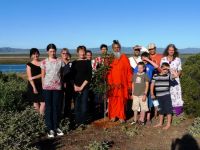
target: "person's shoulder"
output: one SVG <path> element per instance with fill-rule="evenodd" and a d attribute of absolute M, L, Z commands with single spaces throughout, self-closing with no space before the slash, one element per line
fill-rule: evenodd
<path fill-rule="evenodd" d="M 30 65 L 33 63 L 29 62 L 25 64 L 28 66 L 32 66 Z"/>
<path fill-rule="evenodd" d="M 181 61 L 180 57 L 177 57 L 173 60 Z"/>

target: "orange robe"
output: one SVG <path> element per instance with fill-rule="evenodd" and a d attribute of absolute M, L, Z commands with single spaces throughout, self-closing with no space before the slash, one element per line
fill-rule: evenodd
<path fill-rule="evenodd" d="M 120 58 L 118 59 L 115 58 L 112 63 L 111 66 L 111 68 L 108 74 L 108 84 L 110 85 L 110 89 L 108 93 L 108 116 L 110 119 L 115 118 L 117 118 L 125 120 L 126 119 L 125 110 L 126 103 L 129 97 L 129 89 L 131 89 L 132 73 L 133 75 L 132 70 L 129 61 L 126 55 L 125 54 L 121 54 Z"/>

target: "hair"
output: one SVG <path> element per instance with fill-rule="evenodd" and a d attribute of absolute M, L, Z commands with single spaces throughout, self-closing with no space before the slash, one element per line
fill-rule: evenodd
<path fill-rule="evenodd" d="M 31 48 L 30 51 L 30 58 L 33 54 L 37 54 L 36 53 L 40 55 L 40 53 L 38 49 L 36 48 Z"/>
<path fill-rule="evenodd" d="M 108 46 L 105 44 L 101 44 L 100 49 L 105 48 L 107 49 L 105 50 L 108 50 Z"/>
<path fill-rule="evenodd" d="M 142 65 L 145 69 L 145 65 L 144 62 L 138 62 L 137 66 Z"/>
<path fill-rule="evenodd" d="M 170 67 L 169 63 L 165 62 L 163 62 L 161 66 L 161 68 L 164 67 Z"/>
<path fill-rule="evenodd" d="M 69 49 L 67 48 L 62 48 L 61 53 L 64 51 L 68 52 L 66 53 L 69 54 Z"/>
<path fill-rule="evenodd" d="M 150 55 L 148 54 L 150 53 L 144 52 L 141 54 L 141 57 L 148 57 L 148 59 Z"/>
<path fill-rule="evenodd" d="M 166 48 L 163 53 L 164 56 L 168 56 L 169 55 L 168 51 L 171 46 L 174 50 L 174 52 L 173 59 L 175 59 L 177 57 L 179 57 L 179 53 L 178 50 L 174 44 L 169 44 Z"/>
<path fill-rule="evenodd" d="M 51 49 L 57 50 L 57 49 L 55 44 L 51 43 L 52 44 L 48 44 L 46 49 L 48 52 L 50 48 Z"/>
<path fill-rule="evenodd" d="M 86 52 L 86 47 L 83 45 L 81 45 L 77 47 L 77 52 L 78 54 L 80 50 L 84 50 L 85 54 Z"/>
<path fill-rule="evenodd" d="M 92 56 L 92 51 L 90 50 L 86 50 L 86 53 L 90 53 Z"/>
<path fill-rule="evenodd" d="M 118 40 L 113 40 L 112 47 L 115 45 L 118 45 L 121 49 L 121 45 Z"/>

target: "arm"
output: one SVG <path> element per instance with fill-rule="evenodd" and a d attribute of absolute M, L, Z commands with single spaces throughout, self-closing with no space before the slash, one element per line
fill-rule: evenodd
<path fill-rule="evenodd" d="M 155 84 L 156 83 L 152 82 L 150 87 L 151 97 L 153 99 L 155 99 L 154 90 Z"/>
<path fill-rule="evenodd" d="M 142 101 L 146 101 L 148 91 L 149 87 L 149 82 L 144 83 L 146 84 L 145 89 L 144 95 L 142 99 Z"/>
<path fill-rule="evenodd" d="M 45 74 L 46 74 L 44 69 L 41 69 L 41 73 L 42 81 L 42 88 L 44 85 L 44 80 Z"/>
<path fill-rule="evenodd" d="M 153 65 L 156 70 L 159 66 L 160 65 L 158 65 L 154 62 L 149 59 L 150 58 L 145 57 L 144 60 L 148 61 L 151 65 Z"/>
<path fill-rule="evenodd" d="M 27 65 L 26 71 L 27 73 L 28 80 L 30 83 L 33 89 L 33 93 L 37 94 L 38 93 L 34 83 L 32 79 L 31 68 Z"/>
<path fill-rule="evenodd" d="M 41 78 L 43 76 L 40 74 L 35 76 L 34 76 L 31 78 L 32 80 Z"/>

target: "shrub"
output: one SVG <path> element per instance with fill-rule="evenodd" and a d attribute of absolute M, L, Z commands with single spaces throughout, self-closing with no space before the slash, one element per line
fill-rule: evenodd
<path fill-rule="evenodd" d="M 85 147 L 89 150 L 107 150 L 111 147 L 112 147 L 113 142 L 111 141 L 112 142 L 107 141 L 99 142 L 95 141 L 91 143 L 87 146 Z"/>
<path fill-rule="evenodd" d="M 192 125 L 188 128 L 189 133 L 196 137 L 200 137 L 200 117 L 197 117 L 194 121 Z"/>
<path fill-rule="evenodd" d="M 183 75 L 181 79 L 182 90 L 183 94 L 184 104 L 184 109 L 187 115 L 198 116 L 200 115 L 200 68 L 199 70 L 200 62 L 200 54 L 196 54 L 198 55 L 191 56 L 188 58 L 183 66 Z"/>
<path fill-rule="evenodd" d="M 33 108 L 27 107 L 24 111 L 18 112 L 11 112 L 13 111 L 5 112 L 1 112 L 0 121 L 0 149 L 11 150 L 19 150 L 36 149 L 32 147 L 31 146 L 32 142 L 37 138 L 43 134 L 45 130 L 45 125 L 43 119 L 39 114 L 35 112 Z"/>
<path fill-rule="evenodd" d="M 125 131 L 125 134 L 131 137 L 132 137 L 139 134 L 140 127 L 139 129 L 139 127 L 135 125 L 136 126 L 132 126 L 126 127 L 128 126 L 122 126 L 122 128 L 121 128 L 124 133 Z"/>
<path fill-rule="evenodd" d="M 13 111 L 17 111 L 24 110 L 29 103 L 26 98 L 26 94 L 27 82 L 21 78 L 14 74 L 4 74 L 0 73 L 0 109 L 2 110 Z"/>

